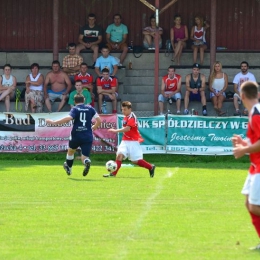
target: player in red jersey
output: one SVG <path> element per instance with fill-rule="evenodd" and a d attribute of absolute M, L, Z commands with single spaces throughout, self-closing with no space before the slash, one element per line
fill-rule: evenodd
<path fill-rule="evenodd" d="M 112 113 L 117 113 L 117 99 L 118 95 L 117 90 L 118 85 L 117 78 L 109 75 L 109 69 L 105 68 L 102 71 L 102 76 L 98 78 L 97 78 L 96 82 L 98 97 L 99 114 L 100 113 L 102 113 L 101 109 L 103 100 L 104 101 L 112 101 Z"/>
<path fill-rule="evenodd" d="M 240 94 L 244 107 L 249 111 L 249 117 L 247 133 L 247 140 L 243 140 L 240 135 L 234 135 L 232 139 L 233 145 L 234 146 L 233 153 L 236 160 L 246 154 L 250 154 L 250 166 L 248 175 L 242 190 L 242 194 L 246 195 L 246 206 L 251 216 L 252 222 L 254 226 L 259 237 L 260 237 L 260 105 L 258 101 L 258 87 L 257 83 L 250 81 L 246 81 L 241 86 L 241 90 Z M 260 244 L 253 248 L 260 250 Z"/>
<path fill-rule="evenodd" d="M 154 177 L 155 165 L 149 163 L 143 159 L 143 154 L 142 149 L 140 144 L 143 140 L 138 130 L 138 126 L 137 119 L 136 115 L 132 111 L 132 105 L 130 101 L 125 101 L 121 104 L 123 116 L 125 116 L 123 120 L 123 127 L 119 129 L 109 129 L 108 131 L 115 133 L 123 133 L 122 140 L 118 148 L 117 153 L 116 160 L 117 166 L 117 170 L 113 172 L 108 174 L 104 174 L 103 177 L 115 177 L 121 166 L 123 159 L 129 158 L 133 163 L 145 168 L 149 170 L 150 177 Z"/>
<path fill-rule="evenodd" d="M 92 100 L 91 106 L 94 107 L 94 103 L 95 95 L 93 93 L 93 76 L 87 72 L 88 68 L 87 63 L 84 62 L 80 64 L 80 73 L 75 75 L 74 77 L 74 81 L 80 80 L 82 81 L 83 89 L 85 88 L 86 89 L 90 92 Z"/>

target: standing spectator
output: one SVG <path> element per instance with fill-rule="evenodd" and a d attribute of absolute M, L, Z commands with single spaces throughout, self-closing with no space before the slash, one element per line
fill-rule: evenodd
<path fill-rule="evenodd" d="M 206 80 L 205 75 L 201 74 L 200 71 L 200 66 L 198 63 L 194 63 L 192 67 L 192 73 L 187 75 L 185 78 L 186 85 L 186 89 L 184 101 L 184 113 L 185 115 L 189 114 L 188 105 L 189 105 L 189 101 L 198 100 L 196 101 L 201 101 L 202 105 L 202 112 L 203 116 L 207 116 L 206 99 L 205 92 L 206 84 Z"/>
<path fill-rule="evenodd" d="M 244 61 L 242 61 L 240 65 L 242 71 L 235 75 L 235 76 L 233 80 L 234 86 L 234 90 L 235 94 L 234 94 L 233 98 L 235 110 L 234 116 L 241 116 L 241 113 L 239 109 L 239 104 L 241 103 L 240 88 L 243 82 L 247 81 L 251 81 L 256 82 L 256 79 L 254 75 L 248 71 L 249 67 L 249 66 L 248 62 Z M 245 108 L 243 112 L 243 113 L 246 117 L 248 114 L 248 112 L 246 108 Z"/>
<path fill-rule="evenodd" d="M 181 22 L 181 16 L 177 14 L 177 15 L 174 16 L 174 24 L 173 28 L 170 29 L 171 44 L 174 51 L 174 55 L 173 56 L 172 61 L 177 61 L 177 65 L 180 65 L 180 59 L 182 52 L 183 48 L 186 48 L 186 42 L 188 39 L 188 30 L 186 25 L 182 25 Z"/>
<path fill-rule="evenodd" d="M 71 89 L 71 82 L 67 74 L 60 69 L 60 64 L 58 60 L 56 60 L 52 62 L 52 69 L 53 70 L 48 73 L 47 74 L 44 83 L 44 93 L 45 103 L 47 108 L 49 112 L 52 112 L 52 109 L 51 102 L 53 102 L 57 99 L 61 100 L 58 107 L 57 112 L 59 112 L 63 107 L 65 105 L 68 98 L 68 95 Z M 51 84 L 51 88 L 49 90 L 48 87 L 49 84 Z"/>
<path fill-rule="evenodd" d="M 10 112 L 10 101 L 15 95 L 15 91 L 17 83 L 16 77 L 12 75 L 11 74 L 12 68 L 10 64 L 5 64 L 3 67 L 3 74 L 4 75 L 0 76 L 0 101 L 4 100 L 6 109 L 6 112 Z"/>
<path fill-rule="evenodd" d="M 91 97 L 90 92 L 86 89 L 83 88 L 82 80 L 78 79 L 76 80 L 75 81 L 75 86 L 76 90 L 72 91 L 69 96 L 69 100 L 68 103 L 71 107 L 71 109 L 74 105 L 75 107 L 74 98 L 77 94 L 79 95 L 83 95 L 84 97 L 84 104 L 90 104 L 91 102 Z"/>
<path fill-rule="evenodd" d="M 222 64 L 218 61 L 216 61 L 213 65 L 213 69 L 209 77 L 210 98 L 213 104 L 214 108 L 216 112 L 219 116 L 223 115 L 227 112 L 221 111 L 223 103 L 226 97 L 225 92 L 228 86 L 228 78 L 227 74 L 222 72 Z"/>
<path fill-rule="evenodd" d="M 175 101 L 176 99 L 177 114 L 180 114 L 181 100 L 181 76 L 177 74 L 175 74 L 175 67 L 173 66 L 169 66 L 168 69 L 168 74 L 166 75 L 162 78 L 161 87 L 161 93 L 158 98 L 160 114 L 161 116 L 163 113 L 163 103 L 168 100 L 169 104 L 172 104 L 174 98 Z"/>
<path fill-rule="evenodd" d="M 80 73 L 76 75 L 75 75 L 74 79 L 76 83 L 77 80 L 81 80 L 83 88 L 84 89 L 88 90 L 92 99 L 92 103 L 91 104 L 94 108 L 94 100 L 95 96 L 93 92 L 93 76 L 86 71 L 88 71 L 88 67 L 86 63 L 84 61 L 80 66 Z"/>
<path fill-rule="evenodd" d="M 105 68 L 109 69 L 110 76 L 115 76 L 118 70 L 118 63 L 114 57 L 108 54 L 110 53 L 110 52 L 108 47 L 103 47 L 101 51 L 102 55 L 96 60 L 95 69 L 96 74 L 100 77 L 102 76 L 102 70 Z"/>
<path fill-rule="evenodd" d="M 106 30 L 106 35 L 107 45 L 110 51 L 113 50 L 118 50 L 122 51 L 122 53 L 120 57 L 120 61 L 119 66 L 123 66 L 122 65 L 126 57 L 128 51 L 128 47 L 126 43 L 128 33 L 128 29 L 127 26 L 121 23 L 122 18 L 120 14 L 115 14 L 114 17 L 114 23 L 109 25 Z"/>
<path fill-rule="evenodd" d="M 151 164 L 143 159 L 143 153 L 140 144 L 143 140 L 138 130 L 138 124 L 136 115 L 132 111 L 132 104 L 128 101 L 124 101 L 121 106 L 122 112 L 124 116 L 123 123 L 123 127 L 119 129 L 115 129 L 111 128 L 107 131 L 117 134 L 118 133 L 123 133 L 122 140 L 118 148 L 116 158 L 117 170 L 113 172 L 108 174 L 104 174 L 103 177 L 116 177 L 117 174 L 122 164 L 122 161 L 128 157 L 133 163 L 141 167 L 146 168 L 149 172 L 150 177 L 153 178 L 155 171 L 155 165 Z"/>
<path fill-rule="evenodd" d="M 34 113 L 36 112 L 39 113 L 43 112 L 44 95 L 43 88 L 44 81 L 44 77 L 39 71 L 40 68 L 38 63 L 33 63 L 31 66 L 31 73 L 26 77 L 26 81 L 25 104 L 25 109 L 26 113 L 28 111 L 28 107 L 30 106 L 31 112 Z"/>
<path fill-rule="evenodd" d="M 118 95 L 117 90 L 118 83 L 117 82 L 117 78 L 115 77 L 109 76 L 109 70 L 106 68 L 105 67 L 102 71 L 102 76 L 98 78 L 97 79 L 96 83 L 97 87 L 98 99 L 99 112 L 101 113 L 103 112 L 104 113 L 101 108 L 102 106 L 102 102 L 105 101 L 112 101 L 112 113 L 117 113 L 117 99 Z"/>
<path fill-rule="evenodd" d="M 195 19 L 195 26 L 193 26 L 191 32 L 190 39 L 193 40 L 192 51 L 193 49 L 193 62 L 195 63 L 197 62 L 197 58 L 198 50 L 200 53 L 200 65 L 203 65 L 204 59 L 204 52 L 206 49 L 207 48 L 205 35 L 206 33 L 206 29 L 210 27 L 209 24 L 210 23 L 205 22 L 204 24 L 204 19 L 200 16 L 196 16 Z"/>
<path fill-rule="evenodd" d="M 78 42 L 80 43 L 76 46 L 76 53 L 79 54 L 81 50 L 86 49 L 91 49 L 93 52 L 93 67 L 94 67 L 98 54 L 99 46 L 102 41 L 103 30 L 100 26 L 96 25 L 96 15 L 92 13 L 91 12 L 88 16 L 88 24 L 81 28 L 80 29 Z"/>
<path fill-rule="evenodd" d="M 70 43 L 68 47 L 69 49 L 69 55 L 65 56 L 63 59 L 63 63 L 62 68 L 63 66 L 63 71 L 68 75 L 70 79 L 72 84 L 74 84 L 74 76 L 79 73 L 80 68 L 80 64 L 83 62 L 83 58 L 77 54 L 76 53 L 76 44 L 74 43 Z"/>
<path fill-rule="evenodd" d="M 160 27 L 157 28 L 156 25 L 156 20 L 153 14 L 150 18 L 150 26 L 145 27 L 143 30 L 144 39 L 143 40 L 143 45 L 145 49 L 151 50 L 155 50 L 155 42 L 154 42 L 157 29 L 159 32 L 159 48 L 163 47 L 162 46 L 162 40 L 161 36 L 163 33 L 163 29 Z"/>
<path fill-rule="evenodd" d="M 70 111 L 69 115 L 65 117 L 58 120 L 54 120 L 46 119 L 46 124 L 62 124 L 67 123 L 71 121 L 73 122 L 73 127 L 71 133 L 71 137 L 69 141 L 69 146 L 66 157 L 66 161 L 63 166 L 66 172 L 68 176 L 72 174 L 72 168 L 74 160 L 74 154 L 79 146 L 82 152 L 81 159 L 84 166 L 83 175 L 84 177 L 88 174 L 91 164 L 90 155 L 93 139 L 93 131 L 97 129 L 101 125 L 101 120 L 99 116 L 93 107 L 84 104 L 84 97 L 81 95 L 76 95 L 74 98 L 74 102 L 76 105 Z M 92 118 L 96 119 L 95 120 L 95 124 L 92 126 Z"/>
<path fill-rule="evenodd" d="M 242 139 L 241 135 L 234 135 L 232 139 L 233 147 L 234 145 L 233 151 L 234 157 L 237 159 L 249 153 L 250 161 L 250 166 L 247 177 L 241 192 L 246 197 L 245 204 L 247 209 L 251 217 L 252 223 L 254 226 L 257 233 L 258 237 L 260 237 L 260 140 L 260 107 L 258 99 L 259 89 L 259 85 L 255 82 L 250 81 L 244 82 L 241 86 L 241 90 L 240 94 L 243 104 L 250 113 L 250 117 L 248 121 L 246 139 Z M 252 249 L 260 251 L 260 243 Z"/>

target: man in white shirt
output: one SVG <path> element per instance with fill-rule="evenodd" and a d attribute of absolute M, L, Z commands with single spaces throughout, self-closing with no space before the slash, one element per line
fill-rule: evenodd
<path fill-rule="evenodd" d="M 241 113 L 239 109 L 239 104 L 241 104 L 240 89 L 241 84 L 246 81 L 251 81 L 256 82 L 256 78 L 255 77 L 252 73 L 248 72 L 249 66 L 248 62 L 244 61 L 242 61 L 240 65 L 242 71 L 235 75 L 233 82 L 234 84 L 234 91 L 235 93 L 233 97 L 234 101 L 235 112 L 234 115 L 237 116 L 241 116 Z M 248 114 L 248 112 L 245 108 L 242 115 L 247 116 Z"/>

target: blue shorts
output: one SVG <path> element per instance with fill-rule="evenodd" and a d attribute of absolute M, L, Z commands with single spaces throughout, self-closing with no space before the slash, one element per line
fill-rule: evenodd
<path fill-rule="evenodd" d="M 74 149 L 72 150 L 76 150 L 79 146 L 81 148 L 82 154 L 83 155 L 87 157 L 91 156 L 90 155 L 90 154 L 92 147 L 92 141 L 86 141 L 81 139 L 71 138 L 73 139 L 69 141 L 69 148 Z"/>
<path fill-rule="evenodd" d="M 191 92 L 190 91 L 190 95 L 189 100 L 192 101 L 201 101 L 201 96 L 199 91 L 197 94 L 195 94 Z"/>

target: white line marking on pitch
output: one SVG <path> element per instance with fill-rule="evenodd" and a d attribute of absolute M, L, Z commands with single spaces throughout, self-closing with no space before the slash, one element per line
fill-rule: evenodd
<path fill-rule="evenodd" d="M 118 259 L 123 259 L 127 256 L 128 252 L 128 250 L 127 245 L 128 245 L 127 241 L 135 240 L 134 236 L 137 236 L 138 232 L 142 226 L 143 221 L 150 211 L 152 207 L 153 202 L 158 195 L 160 194 L 163 189 L 163 183 L 165 179 L 170 178 L 175 174 L 178 172 L 179 168 L 177 166 L 172 172 L 169 168 L 167 171 L 166 175 L 162 177 L 155 188 L 155 192 L 153 192 L 151 196 L 150 195 L 146 201 L 144 208 L 139 217 L 134 223 L 132 226 L 134 227 L 129 233 L 124 241 L 122 241 L 122 247 L 119 251 L 119 252 L 115 258 Z"/>

